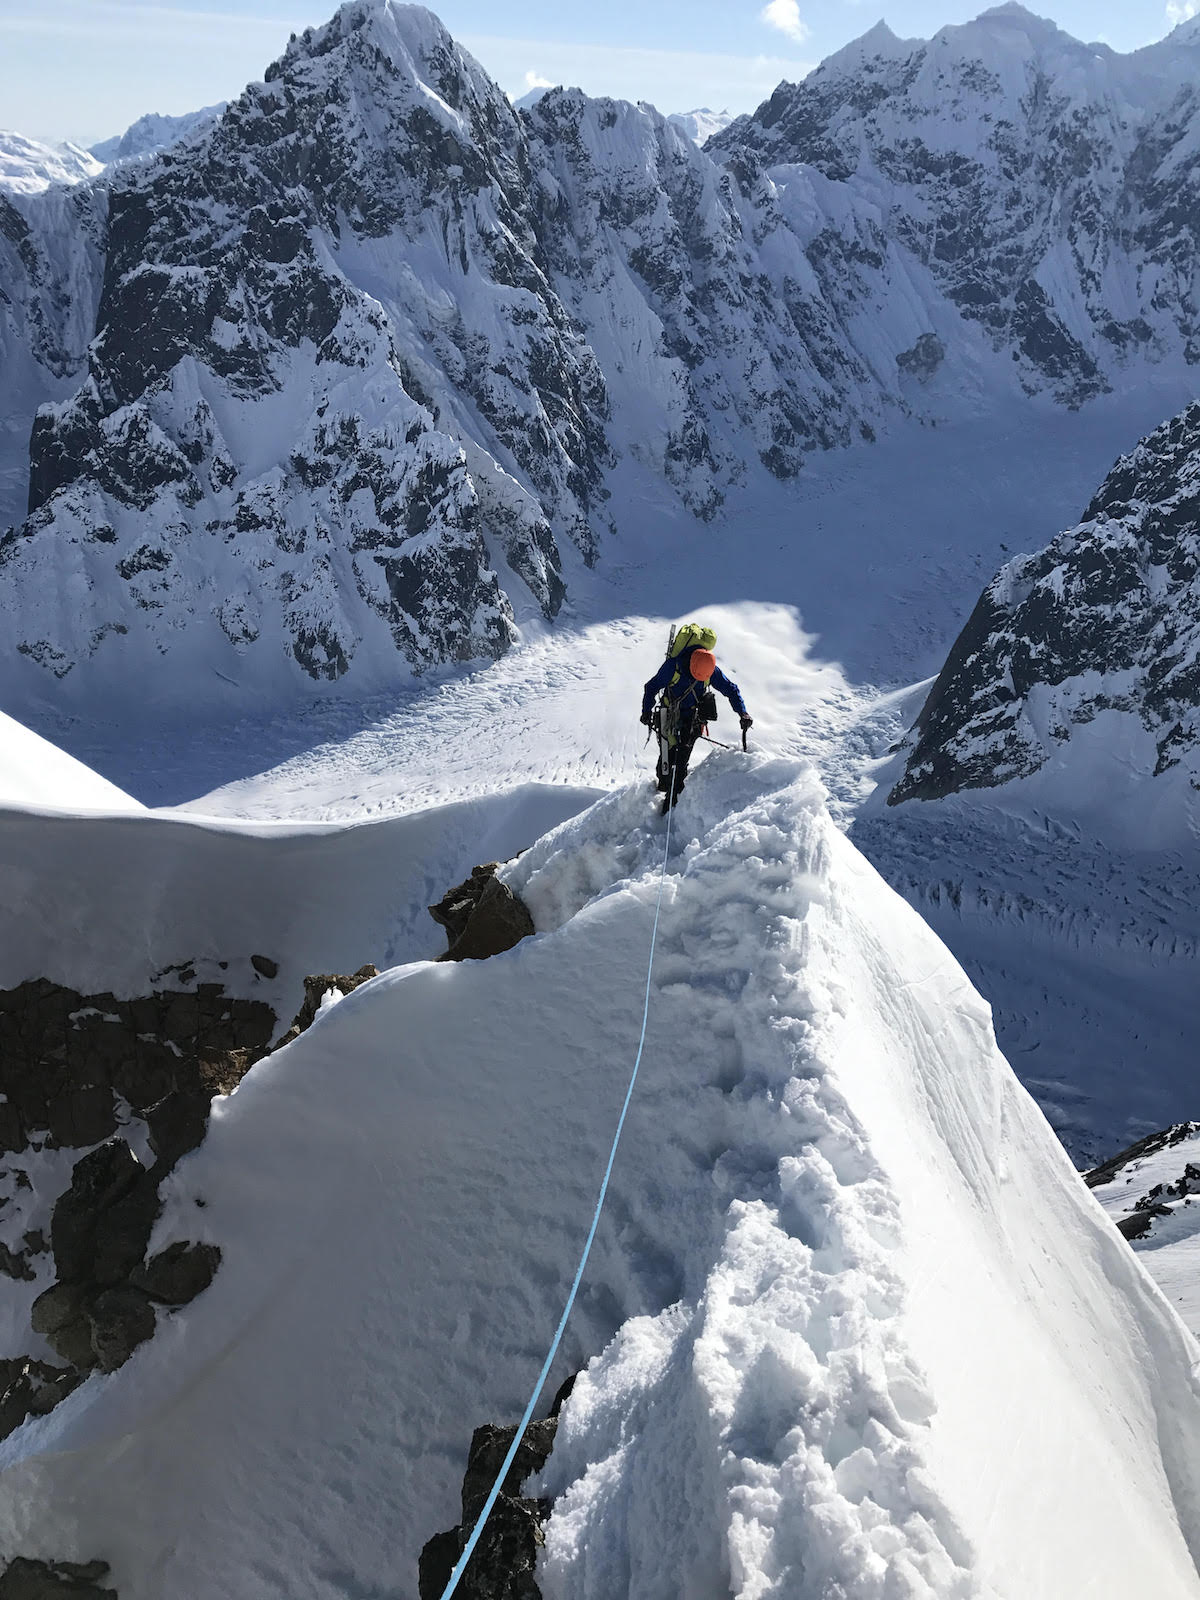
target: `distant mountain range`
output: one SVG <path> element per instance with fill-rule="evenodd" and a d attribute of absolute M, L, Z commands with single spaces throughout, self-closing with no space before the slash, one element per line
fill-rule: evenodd
<path fill-rule="evenodd" d="M 0 194 L 0 353 L 9 377 L 0 424 L 3 598 L 12 681 L 85 699 L 151 670 L 160 695 L 190 700 L 198 669 L 282 695 L 315 681 L 390 682 L 401 672 L 505 651 L 522 616 L 555 616 L 580 564 L 603 560 L 612 523 L 657 494 L 700 523 L 717 518 L 730 489 L 797 475 L 812 452 L 872 437 L 899 418 L 948 419 L 1013 399 L 1074 407 L 1155 371 L 1183 375 L 1200 365 L 1196 256 L 1200 31 L 1192 24 L 1131 57 L 1079 43 L 1014 4 L 924 41 L 899 41 L 881 26 L 698 148 L 690 131 L 646 108 L 555 88 L 519 111 L 428 11 L 383 0 L 352 0 L 323 28 L 306 30 L 241 98 L 182 142 L 73 190 Z"/>
<path fill-rule="evenodd" d="M 104 163 L 88 151 L 68 142 L 52 146 L 9 130 L 0 130 L 0 190 L 18 194 L 38 194 L 54 183 L 74 184 L 102 173 Z"/>
<path fill-rule="evenodd" d="M 122 134 L 84 149 L 67 141 L 53 146 L 8 130 L 0 130 L 0 190 L 24 194 L 40 194 L 52 184 L 72 184 L 97 177 L 114 162 L 140 158 L 167 148 L 217 118 L 226 107 L 222 103 L 176 117 L 150 113 L 140 118 Z"/>
<path fill-rule="evenodd" d="M 726 128 L 734 120 L 726 110 L 715 112 L 705 106 L 685 113 L 675 113 L 670 115 L 668 120 L 683 131 L 697 144 L 704 145 L 706 141 Z"/>

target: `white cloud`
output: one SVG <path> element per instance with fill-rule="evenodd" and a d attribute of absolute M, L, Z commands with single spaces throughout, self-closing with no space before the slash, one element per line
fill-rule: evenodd
<path fill-rule="evenodd" d="M 1191 19 L 1200 13 L 1200 0 L 1167 0 L 1166 11 L 1167 19 L 1173 26 Z"/>
<path fill-rule="evenodd" d="M 802 42 L 808 37 L 810 30 L 800 17 L 798 0 L 770 0 L 759 15 L 762 21 L 783 33 L 796 42 Z"/>
<path fill-rule="evenodd" d="M 552 80 L 541 76 L 533 69 L 526 71 L 524 78 L 524 83 L 527 90 L 532 90 L 536 88 L 547 88 L 555 86 Z"/>

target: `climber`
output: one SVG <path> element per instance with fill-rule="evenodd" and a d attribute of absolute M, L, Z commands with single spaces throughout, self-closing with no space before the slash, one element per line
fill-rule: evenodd
<path fill-rule="evenodd" d="M 640 721 L 659 734 L 657 786 L 665 796 L 662 807 L 664 816 L 677 800 L 684 786 L 694 744 L 717 714 L 714 688 L 725 696 L 739 715 L 742 733 L 753 725 L 738 687 L 718 669 L 713 652 L 717 636 L 711 628 L 692 622 L 671 633 L 666 660 L 654 677 L 645 684 Z M 658 705 L 654 706 L 655 696 L 662 694 Z"/>

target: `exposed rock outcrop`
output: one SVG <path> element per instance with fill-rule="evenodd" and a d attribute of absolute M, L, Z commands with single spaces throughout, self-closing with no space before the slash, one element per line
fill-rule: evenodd
<path fill-rule="evenodd" d="M 368 963 L 359 968 L 353 975 L 322 974 L 306 976 L 304 980 L 304 1000 L 290 1027 L 275 1048 L 281 1048 L 296 1038 L 311 1025 L 330 992 L 345 996 L 378 975 L 378 968 Z"/>
<path fill-rule="evenodd" d="M 1148 1156 L 1193 1140 L 1200 1131 L 1200 1122 L 1184 1121 L 1144 1137 L 1084 1174 L 1084 1180 L 1089 1188 L 1095 1188 L 1111 1182 L 1121 1169 L 1136 1158 Z"/>
<path fill-rule="evenodd" d="M 524 1480 L 541 1471 L 551 1452 L 558 1421 L 554 1416 L 530 1423 L 456 1592 L 466 1600 L 540 1600 L 540 1593 L 533 1576 L 539 1551 L 544 1545 L 542 1526 L 551 1509 L 548 1501 L 521 1496 Z M 438 1600 L 481 1511 L 517 1429 L 488 1424 L 474 1430 L 462 1492 L 462 1520 L 459 1526 L 428 1541 L 421 1554 L 419 1573 L 419 1600 Z"/>
<path fill-rule="evenodd" d="M 157 991 L 135 999 L 119 999 L 110 993 L 85 994 L 39 978 L 0 993 L 0 1056 L 4 1063 L 6 1100 L 0 1106 L 0 1150 L 23 1151 L 33 1135 L 43 1136 L 53 1145 L 82 1148 L 117 1134 L 130 1111 L 148 1118 L 172 1096 L 191 1099 L 217 1078 L 232 1087 L 242 1071 L 266 1050 L 276 1025 L 275 1011 L 264 1002 L 228 995 L 223 984 L 212 982 Z M 176 1159 L 181 1149 L 163 1154 Z"/>
<path fill-rule="evenodd" d="M 559 1386 L 546 1418 L 529 1423 L 456 1592 L 466 1600 L 541 1600 L 533 1575 L 539 1550 L 544 1546 L 542 1528 L 551 1508 L 550 1501 L 520 1495 L 526 1479 L 540 1472 L 551 1454 L 561 1410 L 573 1390 L 578 1374 L 573 1373 Z M 485 1424 L 473 1433 L 461 1495 L 462 1518 L 459 1525 L 430 1539 L 421 1552 L 419 1572 L 419 1600 L 438 1600 L 469 1539 L 516 1433 L 516 1428 Z"/>
<path fill-rule="evenodd" d="M 113 1372 L 156 1330 L 155 1306 L 174 1307 L 187 1303 L 210 1284 L 221 1255 L 216 1245 L 177 1242 L 146 1262 L 146 1249 L 160 1208 L 156 1170 L 144 1168 L 125 1141 L 113 1139 L 76 1162 L 70 1187 L 55 1204 L 51 1234 L 57 1280 L 32 1303 L 31 1324 L 60 1358 L 81 1375 L 93 1368 Z"/>
<path fill-rule="evenodd" d="M 469 878 L 449 891 L 439 903 L 428 908 L 431 915 L 446 930 L 449 948 L 439 959 L 443 961 L 480 960 L 507 950 L 535 932 L 532 916 L 525 905 L 496 874 L 500 863 L 493 862 L 474 867 Z"/>
<path fill-rule="evenodd" d="M 1083 1175 L 1086 1185 L 1094 1190 L 1124 1237 L 1131 1241 L 1145 1239 L 1152 1232 L 1156 1218 L 1170 1218 L 1179 1206 L 1191 1207 L 1193 1196 L 1200 1195 L 1200 1155 L 1197 1151 L 1200 1122 L 1186 1120 L 1144 1137 Z M 1198 1160 L 1187 1160 L 1189 1154 L 1198 1156 Z M 1152 1181 L 1147 1186 L 1147 1167 Z"/>
<path fill-rule="evenodd" d="M 32 1415 L 44 1415 L 93 1371 L 114 1372 L 154 1333 L 158 1316 L 187 1304 L 212 1282 L 221 1253 L 215 1244 L 177 1240 L 147 1260 L 148 1243 L 160 1210 L 159 1185 L 180 1159 L 204 1139 L 213 1097 L 233 1091 L 251 1065 L 307 1029 L 330 990 L 347 994 L 377 973 L 369 964 L 353 975 L 318 975 L 305 978 L 305 998 L 290 1028 L 274 1048 L 275 1011 L 263 1002 L 226 995 L 222 983 L 197 983 L 194 966 L 183 962 L 170 969 L 175 981 L 193 985 L 123 1001 L 110 994 L 84 995 L 43 979 L 0 993 L 0 1043 L 7 1097 L 0 1107 L 0 1148 L 7 1151 L 13 1196 L 0 1203 L 22 1216 L 25 1202 L 53 1203 L 49 1228 L 26 1228 L 18 1241 L 0 1242 L 0 1269 L 19 1281 L 45 1281 L 46 1253 L 53 1253 L 53 1280 L 33 1300 L 29 1323 L 64 1365 L 55 1367 L 30 1356 L 0 1362 L 0 1439 Z M 36 1196 L 19 1158 L 30 1148 L 92 1146 L 73 1166 L 69 1187 L 57 1196 Z M 149 1161 L 141 1161 L 122 1131 L 141 1125 Z M 251 969 L 262 977 L 279 970 L 271 957 L 255 956 Z"/>
<path fill-rule="evenodd" d="M 0 1600 L 118 1600 L 118 1591 L 103 1584 L 110 1571 L 107 1562 L 95 1561 L 87 1563 L 49 1562 L 18 1557 L 9 1563 L 0 1576 Z"/>

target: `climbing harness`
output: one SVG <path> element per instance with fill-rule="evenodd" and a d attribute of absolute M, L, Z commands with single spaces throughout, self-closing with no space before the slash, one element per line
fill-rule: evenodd
<path fill-rule="evenodd" d="M 670 848 L 672 809 L 667 811 L 667 828 L 648 961 L 641 1032 L 629 1083 L 616 1127 L 592 1220 L 564 1309 L 529 1401 L 488 1496 L 480 1512 L 462 1553 L 442 1593 L 441 1600 L 450 1600 L 465 1570 L 517 1453 L 549 1373 L 577 1295 L 597 1229 L 615 1161 L 617 1150 L 638 1075 L 647 1032 L 653 963 Z M 674 777 L 672 773 L 670 797 L 674 799 Z"/>

